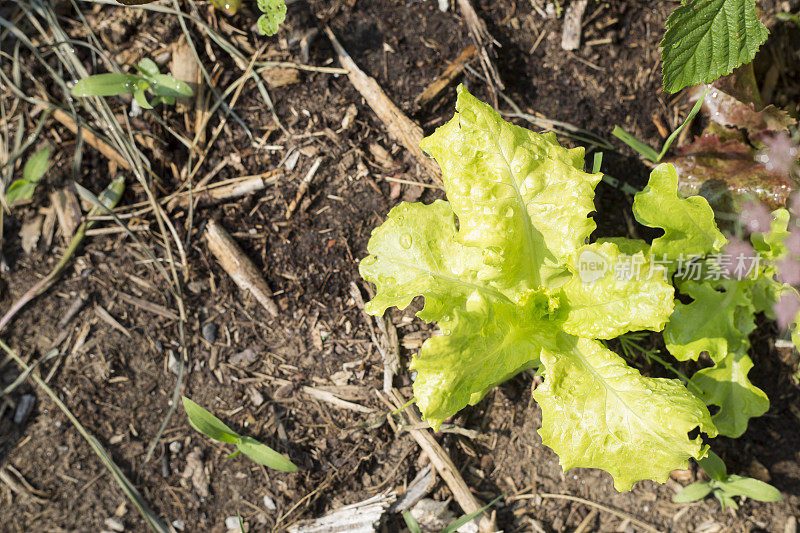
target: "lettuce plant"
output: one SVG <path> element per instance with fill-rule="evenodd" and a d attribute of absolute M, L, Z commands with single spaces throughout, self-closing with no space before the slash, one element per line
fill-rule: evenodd
<path fill-rule="evenodd" d="M 455 117 L 424 140 L 422 146 L 441 166 L 448 199 L 428 205 L 403 203 L 391 210 L 385 223 L 373 231 L 360 271 L 362 276 L 376 285 L 376 297 L 366 305 L 369 313 L 382 314 L 390 306 L 406 308 L 417 295 L 426 299 L 419 318 L 437 322 L 442 333 L 427 340 L 409 366 L 417 372 L 413 392 L 422 415 L 434 428 L 467 405 L 477 403 L 491 388 L 523 370 L 538 367 L 546 379 L 532 394 L 543 410 L 542 440 L 559 455 L 563 468 L 594 467 L 611 472 L 617 490 L 629 490 L 636 480 L 666 481 L 670 471 L 708 454 L 701 437 L 688 437 L 695 428 L 711 437 L 718 434 L 705 403 L 678 380 L 643 376 L 601 342 L 637 330 L 662 330 L 674 309 L 674 290 L 666 275 L 675 268 L 646 262 L 651 246 L 642 241 L 611 239 L 586 244 L 595 225 L 592 219 L 594 189 L 602 175 L 583 172 L 583 148 L 565 149 L 558 145 L 554 134 L 538 134 L 506 122 L 492 109 L 459 86 Z M 639 204 L 648 224 L 665 229 L 665 235 L 652 243 L 653 251 L 672 255 L 683 249 L 704 255 L 720 247 L 725 239 L 714 226 L 712 209 L 700 198 L 684 199 L 677 195 L 674 168 L 659 166 Z M 637 276 L 622 276 L 634 263 Z"/>

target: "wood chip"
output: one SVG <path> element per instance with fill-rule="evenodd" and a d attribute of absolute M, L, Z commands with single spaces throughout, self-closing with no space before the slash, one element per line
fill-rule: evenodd
<path fill-rule="evenodd" d="M 204 236 L 210 250 L 222 267 L 242 290 L 249 291 L 271 316 L 278 317 L 278 308 L 272 298 L 272 292 L 254 264 L 246 255 L 222 226 L 212 219 L 208 222 Z"/>
<path fill-rule="evenodd" d="M 80 205 L 74 192 L 68 188 L 62 188 L 50 194 L 50 198 L 56 214 L 62 236 L 67 243 L 71 240 L 75 231 L 81 222 L 82 216 Z"/>
<path fill-rule="evenodd" d="M 575 0 L 570 3 L 566 9 L 562 29 L 562 34 L 561 47 L 565 50 L 577 50 L 580 46 L 582 23 L 582 18 L 589 0 Z"/>
<path fill-rule="evenodd" d="M 41 234 L 44 217 L 40 215 L 24 222 L 20 230 L 21 245 L 24 252 L 29 255 L 35 250 Z"/>

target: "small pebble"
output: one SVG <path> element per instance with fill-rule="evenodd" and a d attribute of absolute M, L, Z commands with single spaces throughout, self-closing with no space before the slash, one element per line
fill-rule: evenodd
<path fill-rule="evenodd" d="M 254 362 L 257 358 L 257 354 L 255 350 L 251 347 L 231 356 L 229 361 L 233 364 L 243 364 L 248 365 Z"/>
<path fill-rule="evenodd" d="M 239 530 L 240 528 L 239 522 L 239 518 L 236 516 L 230 516 L 225 519 L 225 525 L 228 530 Z"/>
<path fill-rule="evenodd" d="M 26 394 L 21 396 L 14 415 L 14 423 L 20 425 L 25 422 L 30 414 L 35 403 L 36 397 L 30 394 Z"/>
<path fill-rule="evenodd" d="M 106 518 L 104 521 L 105 526 L 111 530 L 117 532 L 123 532 L 125 529 L 124 525 L 122 521 L 116 518 Z"/>
<path fill-rule="evenodd" d="M 276 503 L 274 501 L 269 495 L 265 495 L 263 498 L 264 507 L 268 510 L 271 511 L 276 511 L 277 509 Z"/>
<path fill-rule="evenodd" d="M 169 449 L 171 453 L 176 454 L 181 452 L 182 446 L 180 442 L 178 441 L 174 441 L 169 444 Z"/>
<path fill-rule="evenodd" d="M 204 339 L 210 343 L 214 343 L 216 341 L 217 333 L 217 326 L 213 323 L 206 323 L 202 328 L 202 335 Z"/>
<path fill-rule="evenodd" d="M 185 522 L 182 520 L 177 519 L 177 520 L 172 521 L 172 525 L 175 529 L 179 531 L 183 531 L 185 528 Z"/>
<path fill-rule="evenodd" d="M 168 362 L 167 362 L 169 370 L 173 372 L 174 374 L 178 375 L 180 371 L 180 364 L 173 351 L 168 349 Z"/>

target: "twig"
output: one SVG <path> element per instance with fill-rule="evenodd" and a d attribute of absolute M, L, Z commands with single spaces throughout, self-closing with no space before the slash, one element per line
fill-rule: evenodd
<path fill-rule="evenodd" d="M 310 186 L 322 161 L 321 157 L 315 160 L 298 188 L 295 198 L 292 200 L 287 208 L 286 215 L 286 219 L 289 219 L 297 208 L 302 198 L 305 194 Z"/>
<path fill-rule="evenodd" d="M 278 316 L 278 309 L 272 298 L 272 293 L 256 267 L 236 243 L 224 228 L 212 219 L 208 222 L 204 236 L 209 248 L 222 267 L 242 290 L 250 291 L 273 318 Z"/>
<path fill-rule="evenodd" d="M 482 507 L 472 493 L 452 460 L 435 439 L 429 430 L 409 429 L 409 432 L 429 458 L 434 467 L 453 493 L 455 499 L 466 515 L 476 512 Z M 480 530 L 485 533 L 495 532 L 496 528 L 494 521 L 483 515 L 480 524 Z M 406 403 L 397 389 L 393 389 L 390 398 L 396 409 L 401 409 Z M 419 417 L 410 407 L 402 410 L 412 425 L 422 423 Z"/>
<path fill-rule="evenodd" d="M 365 99 L 369 105 L 385 125 L 390 136 L 402 144 L 418 161 L 428 174 L 437 183 L 441 184 L 441 174 L 439 168 L 433 160 L 424 155 L 419 145 L 423 138 L 422 128 L 409 119 L 388 97 L 377 82 L 360 69 L 339 42 L 330 28 L 326 26 L 325 31 L 329 38 L 342 66 L 349 71 L 348 77 L 353 85 Z"/>
<path fill-rule="evenodd" d="M 492 92 L 493 105 L 497 109 L 497 96 L 496 92 L 505 89 L 504 85 L 495 66 L 492 61 L 487 47 L 497 43 L 486 28 L 485 23 L 481 20 L 468 0 L 458 0 L 458 4 L 474 42 L 479 51 L 479 57 L 483 71 L 489 83 L 490 88 Z"/>
<path fill-rule="evenodd" d="M 464 70 L 466 64 L 474 58 L 476 54 L 475 46 L 469 45 L 446 68 L 441 75 L 431 83 L 428 86 L 424 91 L 417 96 L 414 103 L 415 107 L 419 109 L 424 108 L 452 83 Z"/>
<path fill-rule="evenodd" d="M 370 414 L 374 412 L 374 410 L 370 408 L 351 402 L 341 399 L 330 392 L 321 390 L 307 386 L 303 386 L 301 390 L 304 393 L 312 397 L 338 407 L 366 414 Z"/>

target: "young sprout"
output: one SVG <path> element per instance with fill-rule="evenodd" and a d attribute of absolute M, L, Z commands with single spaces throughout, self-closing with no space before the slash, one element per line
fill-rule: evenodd
<path fill-rule="evenodd" d="M 21 179 L 16 180 L 10 184 L 6 191 L 6 202 L 9 206 L 16 201 L 22 199 L 31 199 L 38 183 L 50 167 L 50 154 L 51 150 L 49 146 L 38 151 L 28 159 L 23 169 L 23 175 Z"/>
<path fill-rule="evenodd" d="M 701 500 L 711 493 L 719 501 L 723 509 L 728 508 L 738 509 L 738 505 L 732 497 L 737 496 L 745 496 L 757 501 L 772 502 L 782 500 L 782 494 L 774 487 L 761 481 L 751 478 L 734 475 L 728 475 L 725 464 L 717 454 L 709 450 L 709 455 L 698 462 L 711 479 L 690 484 L 674 497 L 673 501 L 677 503 L 686 503 Z"/>
<path fill-rule="evenodd" d="M 262 35 L 271 36 L 276 34 L 280 25 L 284 22 L 286 16 L 287 8 L 284 0 L 258 0 L 258 7 L 264 13 L 258 18 L 257 25 L 259 31 Z"/>
<path fill-rule="evenodd" d="M 93 75 L 78 81 L 71 91 L 72 96 L 77 97 L 104 96 L 112 96 L 124 94 L 132 94 L 139 106 L 145 109 L 152 109 L 154 105 L 161 103 L 168 105 L 173 105 L 178 97 L 189 97 L 194 95 L 193 90 L 187 83 L 165 74 L 161 74 L 156 63 L 146 57 L 136 67 L 139 74 L 108 73 Z M 155 97 L 150 103 L 145 95 L 145 91 L 149 89 Z"/>
<path fill-rule="evenodd" d="M 196 430 L 214 440 L 235 445 L 237 450 L 227 457 L 230 458 L 235 457 L 242 452 L 252 460 L 273 469 L 286 472 L 293 472 L 298 470 L 297 466 L 284 456 L 271 448 L 250 437 L 238 434 L 209 412 L 188 398 L 182 397 L 183 406 L 188 416 L 190 425 Z"/>

